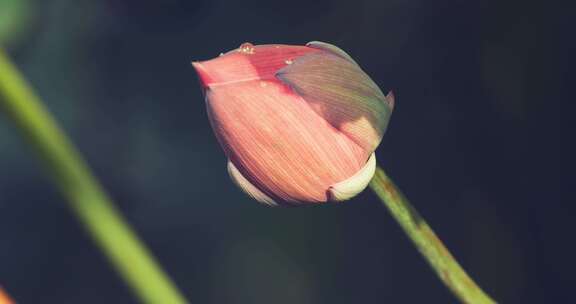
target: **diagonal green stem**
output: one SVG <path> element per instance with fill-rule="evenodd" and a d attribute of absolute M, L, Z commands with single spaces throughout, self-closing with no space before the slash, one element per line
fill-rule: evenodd
<path fill-rule="evenodd" d="M 390 178 L 385 173 L 382 169 L 378 167 L 375 175 L 370 184 L 371 188 L 379 197 L 419 251 L 441 280 L 446 286 L 462 303 L 473 304 L 486 304 L 495 303 L 467 274 L 416 210 L 404 196 Z"/>
<path fill-rule="evenodd" d="M 85 162 L 49 113 L 2 49 L 0 47 L 0 110 L 4 111 L 13 121 L 23 136 L 27 138 L 34 150 L 44 162 L 55 184 L 68 202 L 70 207 L 96 243 L 142 303 L 159 304 L 177 304 L 187 302 L 133 231 L 93 175 Z"/>

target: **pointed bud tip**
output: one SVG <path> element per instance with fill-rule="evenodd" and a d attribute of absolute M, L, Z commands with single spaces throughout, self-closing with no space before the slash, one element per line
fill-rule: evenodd
<path fill-rule="evenodd" d="M 204 88 L 208 87 L 213 81 L 206 69 L 202 63 L 198 61 L 194 61 L 191 63 L 198 75 L 199 79 L 201 83 Z"/>

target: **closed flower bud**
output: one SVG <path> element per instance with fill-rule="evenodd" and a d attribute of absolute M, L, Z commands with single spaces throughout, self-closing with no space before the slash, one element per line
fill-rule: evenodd
<path fill-rule="evenodd" d="M 346 200 L 361 192 L 368 184 L 374 174 L 376 163 L 374 151 L 380 142 L 389 120 L 394 103 L 393 95 L 385 96 L 378 87 L 350 56 L 335 46 L 319 42 L 311 42 L 304 46 L 278 45 L 262 45 L 256 46 L 246 43 L 238 48 L 211 60 L 193 63 L 204 88 L 209 116 L 214 131 L 228 158 L 228 171 L 234 182 L 244 191 L 262 203 L 285 206 Z"/>

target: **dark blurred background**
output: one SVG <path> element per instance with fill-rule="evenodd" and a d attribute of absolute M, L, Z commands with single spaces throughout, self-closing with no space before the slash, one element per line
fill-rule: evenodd
<path fill-rule="evenodd" d="M 71 136 L 125 214 L 192 303 L 456 303 L 425 263 L 370 190 L 345 204 L 289 209 L 266 208 L 249 199 L 228 180 L 224 156 L 210 129 L 201 92 L 190 61 L 208 59 L 246 42 L 301 44 L 311 40 L 329 41 L 348 51 L 383 89 L 395 91 L 397 104 L 388 132 L 377 153 L 380 161 L 469 272 L 500 303 L 569 303 L 573 298 L 576 246 L 574 242 L 575 176 L 573 68 L 576 45 L 574 37 L 574 11 L 553 1 L 359 0 L 254 1 L 0 0 L 0 41 Z M 21 303 L 136 303 L 127 288 L 87 237 L 12 124 L 0 112 L 0 283 Z"/>

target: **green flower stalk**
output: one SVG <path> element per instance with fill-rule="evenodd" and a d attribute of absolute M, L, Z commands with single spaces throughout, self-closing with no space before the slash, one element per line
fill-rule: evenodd
<path fill-rule="evenodd" d="M 370 185 L 371 189 L 375 192 L 404 231 L 417 249 L 447 287 L 462 303 L 475 304 L 490 304 L 495 303 L 468 275 L 459 264 L 423 218 L 404 196 L 393 182 L 385 173 L 383 169 L 377 167 L 375 175 Z"/>
<path fill-rule="evenodd" d="M 91 172 L 87 165 L 75 148 L 9 59 L 6 53 L 0 48 L 0 110 L 13 121 L 22 135 L 28 140 L 34 151 L 43 161 L 53 181 L 67 201 L 70 207 L 96 243 L 142 303 L 157 304 L 177 304 L 186 303 L 185 299 L 179 292 L 122 216 Z"/>

